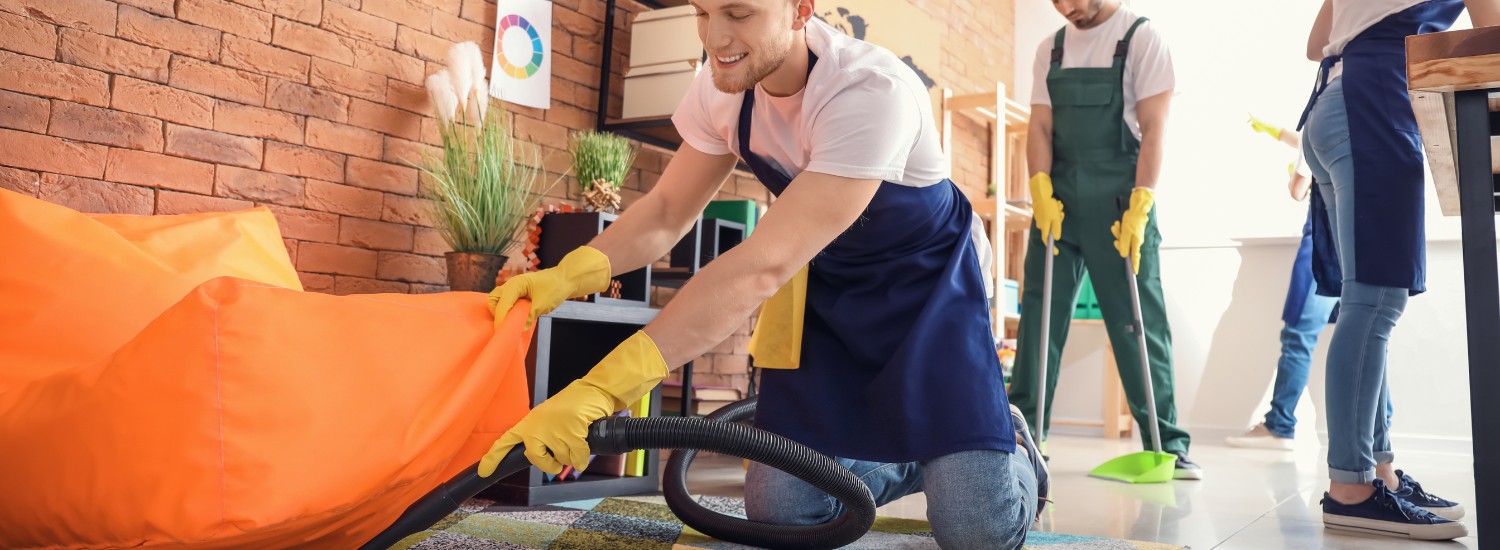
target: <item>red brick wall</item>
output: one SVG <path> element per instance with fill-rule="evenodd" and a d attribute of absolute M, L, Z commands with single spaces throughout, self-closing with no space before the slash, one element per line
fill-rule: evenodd
<path fill-rule="evenodd" d="M 175 214 L 266 205 L 276 213 L 289 251 L 308 290 L 340 293 L 443 291 L 445 244 L 427 219 L 418 171 L 406 164 L 438 141 L 423 84 L 425 76 L 442 68 L 450 44 L 473 39 L 489 59 L 496 8 L 492 0 L 0 0 L 0 187 L 93 213 Z M 603 0 L 554 0 L 552 109 L 542 110 L 513 106 L 515 136 L 541 146 L 550 179 L 568 169 L 567 139 L 572 131 L 593 128 L 598 96 L 604 14 Z M 963 94 L 988 90 L 1011 75 L 1013 0 L 909 0 L 947 23 L 941 68 L 931 77 Z M 955 179 L 973 196 L 981 196 L 989 178 L 985 128 L 961 118 L 956 123 Z M 738 333 L 697 363 L 698 383 L 744 386 L 749 320 Z M 671 153 L 644 146 L 623 192 L 626 206 L 654 186 Z M 633 0 L 623 0 L 615 19 L 613 105 L 618 109 L 622 70 L 629 56 L 628 13 L 645 9 Z M 768 199 L 764 190 L 744 173 L 727 182 L 719 198 Z M 556 187 L 556 200 L 564 200 L 573 182 Z M 673 292 L 662 289 L 656 302 L 665 304 Z"/>

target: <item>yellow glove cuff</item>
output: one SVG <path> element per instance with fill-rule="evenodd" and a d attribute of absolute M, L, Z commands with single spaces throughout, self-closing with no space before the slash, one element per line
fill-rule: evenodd
<path fill-rule="evenodd" d="M 1048 173 L 1044 172 L 1038 172 L 1028 181 L 1032 197 L 1033 203 L 1044 198 L 1052 198 L 1054 193 L 1051 179 Z"/>
<path fill-rule="evenodd" d="M 604 291 L 608 289 L 612 274 L 609 258 L 599 250 L 589 246 L 582 246 L 566 255 L 559 263 L 557 267 L 565 273 L 566 279 L 572 282 L 576 287 L 575 291 L 570 294 L 569 298 L 576 298 Z"/>
<path fill-rule="evenodd" d="M 637 401 L 667 377 L 668 369 L 658 347 L 645 331 L 638 331 L 618 346 L 577 382 L 593 386 L 614 399 L 614 410 L 622 410 Z"/>
<path fill-rule="evenodd" d="M 1144 213 L 1149 211 L 1154 205 L 1154 191 L 1148 188 L 1138 187 L 1132 191 L 1130 202 L 1130 210 L 1136 212 Z"/>

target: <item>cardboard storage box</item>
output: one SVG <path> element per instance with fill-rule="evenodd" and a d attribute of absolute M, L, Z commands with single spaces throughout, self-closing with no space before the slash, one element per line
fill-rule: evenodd
<path fill-rule="evenodd" d="M 631 45 L 629 63 L 631 68 L 686 61 L 698 61 L 702 59 L 703 47 L 698 35 L 694 8 L 690 5 L 659 9 L 640 13 L 635 17 L 631 30 Z"/>
<path fill-rule="evenodd" d="M 693 60 L 638 67 L 633 67 L 625 74 L 623 94 L 622 117 L 626 119 L 649 117 L 671 116 L 691 85 L 696 75 L 703 68 L 697 60 Z"/>

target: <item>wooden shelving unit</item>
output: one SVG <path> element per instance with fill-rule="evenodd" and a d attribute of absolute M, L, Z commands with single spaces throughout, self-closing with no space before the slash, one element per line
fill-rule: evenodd
<path fill-rule="evenodd" d="M 1013 306 L 1005 296 L 1004 283 L 1006 279 L 1022 282 L 1026 236 L 1031 220 L 1024 153 L 1026 134 L 1030 113 L 1026 106 L 1007 98 L 1004 85 L 998 82 L 994 91 L 962 95 L 955 95 L 952 89 L 941 88 L 937 101 L 943 148 L 953 163 L 952 130 L 954 115 L 967 116 L 987 126 L 991 134 L 992 149 L 990 182 L 996 189 L 995 195 L 974 203 L 974 210 L 985 223 L 995 261 L 993 267 L 995 298 L 992 303 L 991 312 L 998 338 L 1004 339 L 1012 336 L 1019 325 L 1020 316 L 1009 312 Z"/>

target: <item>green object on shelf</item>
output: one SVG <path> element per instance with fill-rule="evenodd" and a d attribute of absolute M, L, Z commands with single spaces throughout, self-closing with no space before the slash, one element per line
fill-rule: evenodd
<path fill-rule="evenodd" d="M 704 210 L 703 217 L 707 219 L 720 219 L 745 224 L 747 238 L 753 230 L 759 217 L 758 207 L 755 201 L 747 200 L 721 200 L 719 201 L 711 201 Z"/>
<path fill-rule="evenodd" d="M 1074 319 L 1084 319 L 1095 320 L 1102 319 L 1102 313 L 1097 296 L 1088 277 L 1085 277 L 1082 282 L 1081 290 L 1075 308 Z"/>

